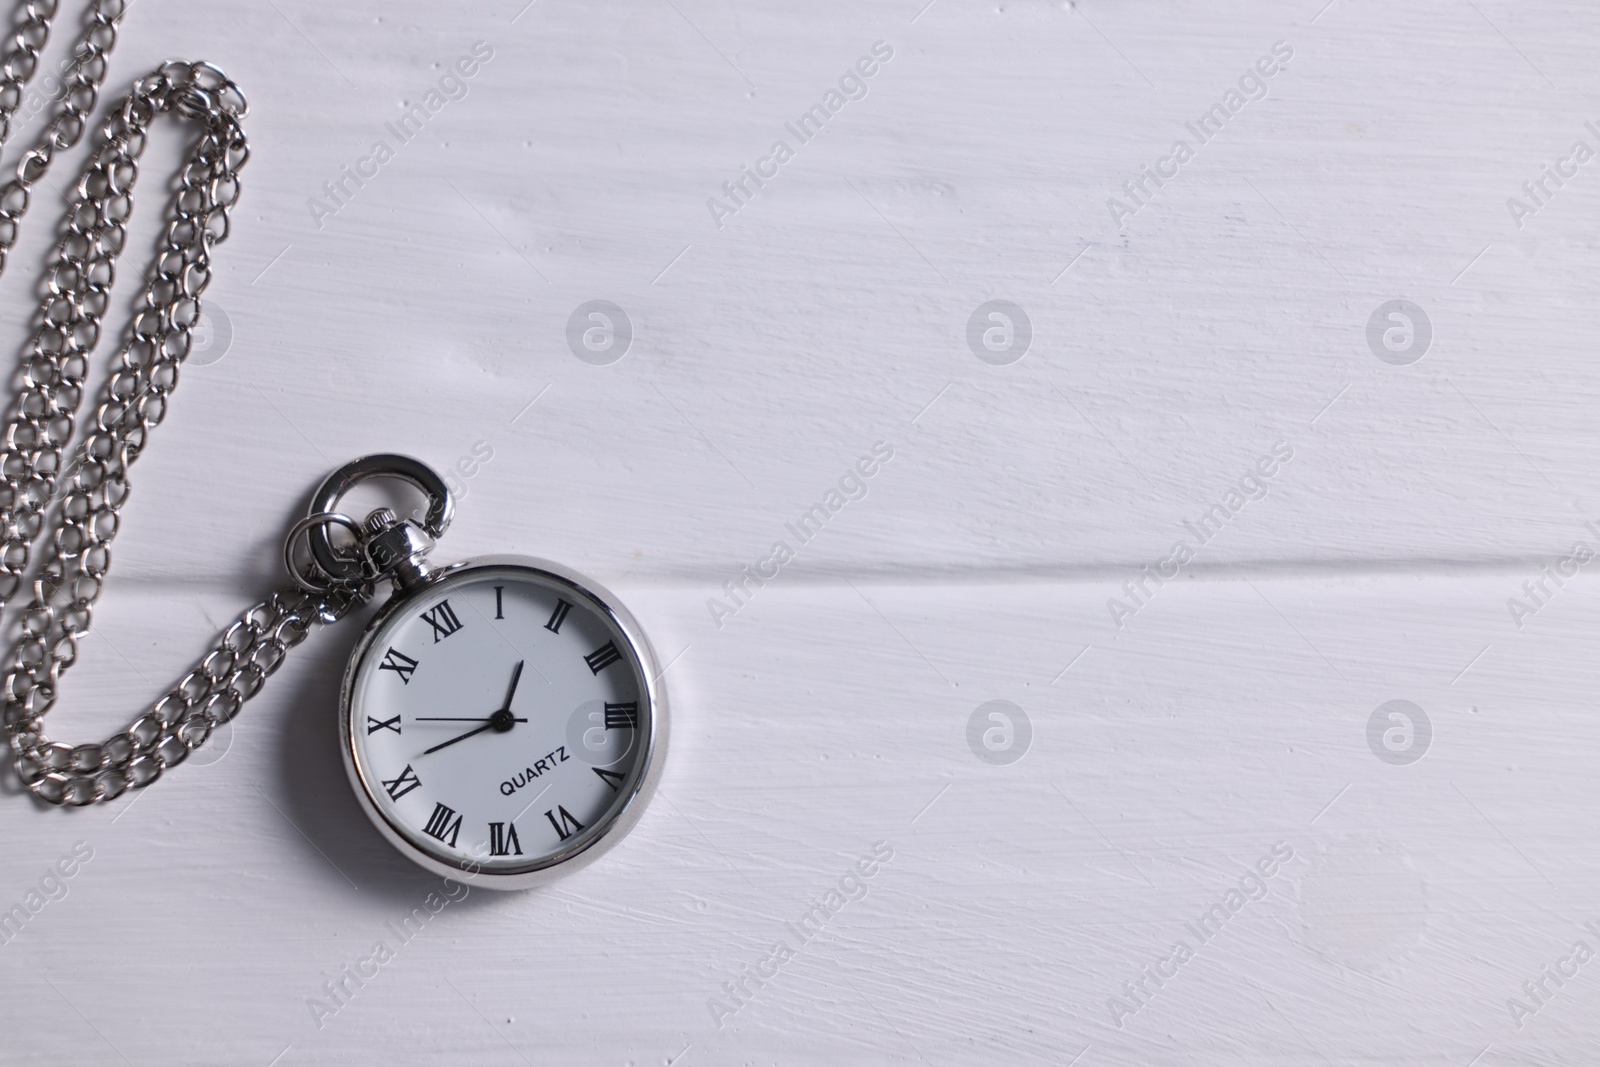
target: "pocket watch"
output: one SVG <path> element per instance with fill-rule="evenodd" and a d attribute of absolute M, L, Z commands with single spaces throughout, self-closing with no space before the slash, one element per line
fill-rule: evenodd
<path fill-rule="evenodd" d="M 451 521 L 452 495 L 436 472 L 407 456 L 379 455 L 360 459 L 331 474 L 314 496 L 307 517 L 295 529 L 305 531 L 314 570 L 307 583 L 391 580 L 395 593 L 376 613 L 350 656 L 339 703 L 339 734 L 343 760 L 359 804 L 381 834 L 406 856 L 433 873 L 460 878 L 465 871 L 488 888 L 523 888 L 581 867 L 614 846 L 638 820 L 656 784 L 666 741 L 666 708 L 654 655 L 638 623 L 613 595 L 592 580 L 550 561 L 497 554 L 436 566 L 425 555 Z M 359 481 L 384 476 L 403 479 L 429 495 L 429 508 L 420 525 L 384 507 L 357 526 L 337 513 L 338 498 Z M 336 551 L 330 531 L 339 525 L 356 534 L 355 545 Z M 285 554 L 293 564 L 293 535 Z"/>

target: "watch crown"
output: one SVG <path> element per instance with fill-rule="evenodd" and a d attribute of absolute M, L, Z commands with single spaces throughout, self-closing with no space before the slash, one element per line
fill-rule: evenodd
<path fill-rule="evenodd" d="M 375 574 L 393 579 L 397 589 L 409 588 L 431 571 L 424 554 L 433 547 L 433 540 L 424 529 L 410 521 L 400 519 L 392 509 L 386 507 L 372 511 L 364 522 L 363 548 Z"/>

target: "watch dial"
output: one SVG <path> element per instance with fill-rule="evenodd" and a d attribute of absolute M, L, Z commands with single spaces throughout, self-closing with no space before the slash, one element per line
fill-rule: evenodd
<path fill-rule="evenodd" d="M 404 605 L 374 633 L 353 686 L 348 727 L 359 774 L 372 801 L 391 826 L 412 843 L 454 866 L 473 862 L 489 873 L 533 869 L 556 854 L 580 848 L 605 829 L 634 793 L 649 747 L 649 693 L 639 656 L 617 623 L 591 597 L 551 576 L 511 567 L 486 567 L 451 576 Z"/>

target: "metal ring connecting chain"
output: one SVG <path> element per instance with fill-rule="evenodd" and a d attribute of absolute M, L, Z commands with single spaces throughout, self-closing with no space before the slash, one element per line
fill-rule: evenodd
<path fill-rule="evenodd" d="M 169 62 L 144 78 L 109 112 L 88 163 L 73 188 L 11 417 L 0 436 L 0 603 L 12 602 L 23 588 L 36 542 L 50 528 L 48 555 L 39 565 L 0 696 L 0 714 L 20 779 L 37 797 L 54 804 L 87 805 L 151 783 L 237 713 L 314 625 L 339 618 L 362 600 L 366 590 L 352 586 L 288 589 L 245 611 L 194 669 L 126 729 L 98 744 L 67 745 L 49 740 L 40 721 L 56 700 L 61 675 L 73 665 L 109 568 L 110 549 L 129 490 L 128 471 L 167 412 L 211 276 L 211 247 L 226 238 L 249 148 L 240 122 L 248 107 L 238 87 L 210 64 Z M 147 286 L 84 442 L 65 463 L 120 253 L 125 245 L 134 184 L 151 122 L 169 112 L 199 126 L 199 134 L 180 170 Z M 55 155 L 77 143 L 92 112 L 124 5 L 121 0 L 97 0 L 60 109 L 0 192 L 0 271 L 28 205 L 30 188 L 47 170 Z M 48 31 L 55 3 L 34 1 L 0 66 L 0 136 L 4 133 Z"/>

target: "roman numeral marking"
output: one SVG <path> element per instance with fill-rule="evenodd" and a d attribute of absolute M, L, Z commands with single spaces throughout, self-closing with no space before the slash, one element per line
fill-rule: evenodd
<path fill-rule="evenodd" d="M 400 775 L 395 780 L 383 780 L 383 784 L 392 801 L 397 801 L 406 794 L 420 786 L 420 781 L 410 765 L 408 764 Z"/>
<path fill-rule="evenodd" d="M 423 830 L 423 832 L 455 848 L 463 817 L 445 804 L 436 802 L 434 810 Z"/>
<path fill-rule="evenodd" d="M 418 661 L 407 656 L 391 647 L 386 653 L 383 660 L 380 664 L 379 669 L 388 669 L 394 671 L 401 679 L 404 684 L 408 684 L 411 677 L 418 665 Z"/>
<path fill-rule="evenodd" d="M 573 834 L 585 829 L 584 825 L 579 822 L 563 807 L 559 806 L 553 811 L 549 810 L 545 813 L 547 818 L 555 829 L 562 841 L 569 839 Z M 561 817 L 559 823 L 554 812 L 559 811 Z"/>
<path fill-rule="evenodd" d="M 637 727 L 638 715 L 638 706 L 635 701 L 625 703 L 606 703 L 604 707 L 605 725 L 606 730 L 624 728 L 633 729 Z"/>
<path fill-rule="evenodd" d="M 370 715 L 367 718 L 369 736 L 381 729 L 388 729 L 398 734 L 402 733 L 400 724 L 402 716 L 398 715 L 390 719 L 381 721 Z"/>
<path fill-rule="evenodd" d="M 432 627 L 435 644 L 461 629 L 462 625 L 450 605 L 448 600 L 444 600 L 438 605 L 419 616 Z"/>
<path fill-rule="evenodd" d="M 502 599 L 504 586 L 495 586 L 496 602 L 496 611 L 495 620 L 504 620 Z"/>
<path fill-rule="evenodd" d="M 620 791 L 621 784 L 625 779 L 625 774 L 594 766 L 592 769 L 598 777 L 615 792 Z"/>
<path fill-rule="evenodd" d="M 565 600 L 558 598 L 554 611 L 545 625 L 546 630 L 559 634 L 560 628 L 573 605 Z"/>
<path fill-rule="evenodd" d="M 600 671 L 621 658 L 621 654 L 615 646 L 614 642 L 609 642 L 584 657 L 592 673 L 597 675 Z"/>
<path fill-rule="evenodd" d="M 514 823 L 490 822 L 489 826 L 490 834 L 490 855 L 494 856 L 517 855 L 523 855 Z"/>

